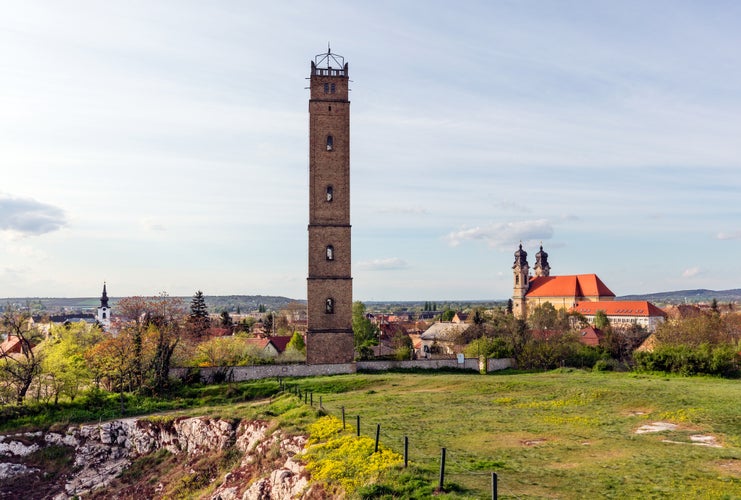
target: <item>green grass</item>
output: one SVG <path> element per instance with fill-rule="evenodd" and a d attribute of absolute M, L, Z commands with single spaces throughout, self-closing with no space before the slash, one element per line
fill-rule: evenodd
<path fill-rule="evenodd" d="M 313 393 L 314 408 L 288 393 L 277 395 L 278 382 L 270 380 L 213 386 L 184 387 L 164 401 L 131 397 L 128 415 L 167 410 L 174 415 L 207 415 L 225 418 L 257 418 L 274 420 L 289 432 L 303 432 L 317 417 L 320 396 L 325 413 L 338 416 L 345 407 L 348 427 L 354 427 L 357 414 L 361 416 L 361 434 L 374 438 L 377 423 L 381 425 L 381 444 L 402 454 L 404 436 L 409 436 L 411 466 L 386 475 L 380 484 L 358 489 L 359 498 L 429 498 L 437 484 L 440 448 L 447 448 L 445 492 L 436 498 L 490 498 L 490 473 L 498 473 L 500 498 L 672 498 L 741 499 L 741 381 L 715 378 L 559 370 L 545 373 L 513 373 L 490 375 L 451 373 L 405 373 L 361 374 L 286 380 L 288 384 Z M 634 434 L 639 426 L 659 420 L 679 425 L 676 430 L 652 434 Z M 74 407 L 38 418 L 47 426 L 57 418 L 71 422 L 83 409 Z M 690 434 L 713 435 L 723 447 L 713 448 L 689 445 Z M 112 396 L 100 404 L 99 411 L 115 413 L 118 397 Z M 33 423 L 19 419 L 3 424 L 3 428 L 33 427 Z M 201 487 L 197 484 L 182 484 L 183 491 Z M 86 416 L 94 415 L 94 408 L 87 408 Z M 258 399 L 272 395 L 271 401 Z M 666 443 L 665 439 L 685 444 Z"/>
<path fill-rule="evenodd" d="M 498 473 L 500 498 L 741 498 L 741 383 L 732 380 L 570 371 L 500 376 L 441 374 L 369 374 L 312 379 L 303 382 L 322 395 L 325 412 L 339 416 L 344 405 L 348 424 L 354 427 L 356 414 L 361 416 L 361 433 L 374 437 L 377 423 L 381 425 L 381 439 L 385 445 L 401 453 L 405 434 L 410 440 L 410 457 L 420 473 L 436 482 L 441 448 L 447 449 L 446 480 L 461 491 L 446 496 L 490 498 L 491 471 Z M 641 425 L 657 420 L 679 424 L 677 431 L 638 435 L 634 431 Z M 714 435 L 724 448 L 713 448 L 661 442 L 667 440 L 689 443 L 690 434 Z M 332 386 L 345 383 L 345 378 L 364 380 L 362 387 L 336 394 Z M 390 479 L 387 488 L 398 490 L 404 481 Z M 378 493 L 366 498 L 393 498 L 380 487 Z"/>

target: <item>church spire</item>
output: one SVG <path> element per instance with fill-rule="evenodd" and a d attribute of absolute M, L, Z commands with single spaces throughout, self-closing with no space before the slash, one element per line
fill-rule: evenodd
<path fill-rule="evenodd" d="M 107 291 L 106 288 L 106 284 L 104 281 L 104 284 L 102 294 L 100 300 L 101 304 L 100 307 L 103 308 L 109 308 Z"/>
<path fill-rule="evenodd" d="M 542 276 L 545 277 L 549 277 L 550 267 L 548 263 L 548 254 L 543 249 L 542 243 L 541 243 L 539 252 L 536 253 L 536 262 L 534 266 L 535 274 L 536 277 Z"/>

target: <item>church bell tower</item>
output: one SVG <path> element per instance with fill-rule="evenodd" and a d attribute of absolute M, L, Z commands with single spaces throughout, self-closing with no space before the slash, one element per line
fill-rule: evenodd
<path fill-rule="evenodd" d="M 352 318 L 351 235 L 350 214 L 350 149 L 349 122 L 350 102 L 348 98 L 348 66 L 343 57 L 332 53 L 329 47 L 326 53 L 317 55 L 311 63 L 309 113 L 309 223 L 308 227 L 309 249 L 307 291 L 308 303 L 307 364 L 349 363 L 353 361 L 354 353 Z"/>
<path fill-rule="evenodd" d="M 100 300 L 100 305 L 97 309 L 97 313 L 96 318 L 97 322 L 105 329 L 109 328 L 111 324 L 111 310 L 109 306 L 109 301 L 106 287 L 106 283 L 104 282 L 102 293 Z"/>
<path fill-rule="evenodd" d="M 522 247 L 521 242 L 518 249 L 514 254 L 515 258 L 514 263 L 512 267 L 513 271 L 513 295 L 512 299 L 513 303 L 513 314 L 516 318 L 525 319 L 527 315 L 526 306 L 526 295 L 529 288 L 529 265 L 527 261 L 527 252 Z"/>

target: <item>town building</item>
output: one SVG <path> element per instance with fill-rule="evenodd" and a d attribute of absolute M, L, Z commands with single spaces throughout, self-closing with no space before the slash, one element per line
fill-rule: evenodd
<path fill-rule="evenodd" d="M 308 312 L 306 350 L 308 364 L 343 363 L 352 362 L 354 355 L 352 320 L 351 234 L 350 217 L 350 113 L 348 65 L 342 56 L 335 54 L 328 48 L 326 53 L 317 55 L 311 63 L 309 113 L 309 214 L 308 237 L 309 264 L 307 286 Z"/>
<path fill-rule="evenodd" d="M 520 243 L 518 250 L 514 254 L 515 258 L 513 266 L 513 314 L 520 319 L 526 318 L 533 309 L 549 302 L 554 308 L 582 314 L 589 323 L 593 323 L 596 311 L 603 311 L 614 328 L 625 328 L 638 324 L 652 333 L 667 315 L 659 308 L 647 301 L 617 301 L 614 294 L 596 274 L 587 274 L 551 276 L 548 255 L 543 249 L 542 245 L 537 253 L 534 269 L 535 275 L 531 276 L 526 252 Z"/>

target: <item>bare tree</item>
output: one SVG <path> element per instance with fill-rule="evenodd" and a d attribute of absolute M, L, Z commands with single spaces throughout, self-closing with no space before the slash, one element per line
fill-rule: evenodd
<path fill-rule="evenodd" d="M 41 333 L 33 326 L 33 322 L 29 313 L 17 311 L 8 306 L 2 316 L 1 331 L 7 335 L 7 341 L 5 349 L 0 345 L 0 375 L 7 385 L 8 389 L 15 395 L 16 404 L 22 404 L 30 386 L 41 371 L 41 356 L 35 352 L 33 348 L 42 338 Z"/>

